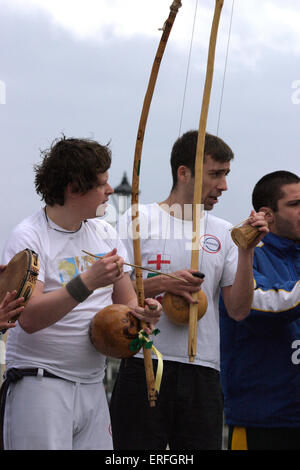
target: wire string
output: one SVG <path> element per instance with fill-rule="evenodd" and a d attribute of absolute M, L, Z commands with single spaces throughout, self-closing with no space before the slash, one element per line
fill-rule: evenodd
<path fill-rule="evenodd" d="M 217 125 L 217 129 L 216 134 L 218 137 L 219 131 L 221 114 L 223 102 L 225 84 L 225 80 L 227 68 L 229 52 L 229 48 L 231 35 L 232 24 L 234 7 L 234 1 L 236 0 L 232 0 L 232 4 L 230 21 L 228 37 L 226 54 L 223 78 L 221 91 L 221 95 L 219 111 Z"/>
<path fill-rule="evenodd" d="M 191 36 L 189 52 L 188 59 L 186 75 L 184 88 L 182 104 L 180 120 L 178 136 L 180 136 L 182 127 L 183 117 L 185 104 L 187 87 L 188 80 L 189 76 L 190 64 L 191 60 L 192 50 L 194 39 L 195 24 L 196 22 L 198 4 L 198 0 L 196 0 L 196 3 L 194 17 Z"/>

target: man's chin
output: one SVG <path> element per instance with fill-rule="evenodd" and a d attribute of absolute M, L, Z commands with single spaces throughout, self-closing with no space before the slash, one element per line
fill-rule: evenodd
<path fill-rule="evenodd" d="M 105 204 L 98 206 L 96 212 L 95 217 L 103 217 L 106 213 L 107 205 Z"/>
<path fill-rule="evenodd" d="M 213 209 L 214 208 L 214 204 L 210 203 L 205 203 L 204 205 L 204 209 L 205 211 L 209 211 Z"/>

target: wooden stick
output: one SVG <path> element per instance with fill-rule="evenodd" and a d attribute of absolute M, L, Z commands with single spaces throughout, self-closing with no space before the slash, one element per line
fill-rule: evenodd
<path fill-rule="evenodd" d="M 161 62 L 167 42 L 179 8 L 181 7 L 181 0 L 173 0 L 168 18 L 164 24 L 162 36 L 155 56 L 142 108 L 137 135 L 134 158 L 132 180 L 132 194 L 131 203 L 135 210 L 135 216 L 132 209 L 132 222 L 135 224 L 137 233 L 139 236 L 139 214 L 138 207 L 139 185 L 139 179 L 141 163 L 142 148 L 149 111 L 154 90 Z M 144 347 L 143 350 L 148 396 L 150 407 L 154 407 L 157 399 L 157 392 L 156 394 L 151 350 Z M 140 268 L 135 268 L 136 284 L 138 303 L 139 306 L 144 307 L 145 302 L 142 272 Z M 141 256 L 140 236 L 134 238 L 133 242 L 134 258 L 135 265 L 142 266 Z"/>
<path fill-rule="evenodd" d="M 126 262 L 122 263 L 127 266 L 144 270 L 149 271 L 155 273 L 159 275 L 163 275 L 180 281 L 187 283 L 189 282 L 185 279 L 168 273 L 164 273 L 153 269 L 151 268 L 144 267 L 133 264 L 131 264 Z M 95 258 L 102 259 L 103 259 L 103 256 L 99 256 L 88 252 L 84 250 L 81 251 Z"/>
<path fill-rule="evenodd" d="M 214 62 L 217 34 L 221 12 L 223 5 L 223 0 L 216 0 L 213 20 L 211 30 L 209 46 L 205 84 L 204 88 L 199 126 L 195 165 L 194 199 L 193 204 L 193 243 L 191 259 L 191 269 L 198 270 L 199 260 L 200 232 L 200 226 L 198 212 L 198 208 L 201 206 L 202 192 L 203 165 L 206 127 L 209 105 L 212 83 L 214 67 Z M 197 304 L 190 304 L 189 331 L 188 349 L 189 361 L 193 362 L 196 355 L 197 335 L 197 312 L 198 308 Z M 198 294 L 193 292 L 192 297 L 196 300 Z"/>

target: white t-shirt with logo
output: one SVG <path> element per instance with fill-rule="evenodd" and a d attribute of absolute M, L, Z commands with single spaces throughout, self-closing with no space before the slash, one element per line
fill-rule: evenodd
<path fill-rule="evenodd" d="M 96 350 L 90 341 L 88 333 L 90 322 L 96 313 L 108 305 L 112 304 L 113 284 L 96 290 L 83 302 L 78 305 L 55 324 L 31 334 L 26 333 L 17 322 L 17 326 L 9 331 L 6 349 L 6 368 L 43 368 L 63 378 L 84 383 L 93 383 L 101 381 L 104 376 L 106 358 Z M 53 230 L 53 228 L 62 230 L 51 221 L 47 224 L 44 211 L 40 210 L 35 214 L 22 221 L 13 231 L 5 246 L 2 259 L 2 264 L 7 264 L 16 253 L 26 248 L 31 249 L 39 255 L 40 267 L 38 279 L 44 283 L 44 294 L 59 289 L 70 280 L 87 269 L 96 259 L 82 252 L 82 250 L 101 256 L 109 252 L 116 247 L 119 255 L 127 260 L 127 253 L 114 228 L 104 221 L 97 219 L 90 219 L 81 226 L 80 230 L 74 233 L 63 233 Z M 124 265 L 124 271 L 128 270 Z"/>
<path fill-rule="evenodd" d="M 235 277 L 237 262 L 237 248 L 231 239 L 230 230 L 231 224 L 206 212 L 200 225 L 201 229 L 199 260 L 199 270 L 205 274 L 205 279 L 202 288 L 207 297 L 208 307 L 205 315 L 198 321 L 197 340 L 197 352 L 193 363 L 219 369 L 220 365 L 219 338 L 219 302 L 220 288 L 232 285 Z M 169 273 L 190 268 L 191 258 L 192 221 L 175 218 L 171 216 L 156 203 L 139 206 L 140 235 L 141 245 L 142 265 L 162 272 Z M 180 326 L 173 324 L 164 313 L 158 325 L 160 333 L 153 337 L 154 346 L 162 353 L 164 360 L 168 360 L 189 363 L 188 350 L 188 325 Z M 130 210 L 121 217 L 118 224 L 119 235 L 127 250 L 129 257 L 133 263 L 133 252 L 132 231 L 133 227 Z M 151 277 L 151 273 L 143 272 L 143 278 Z M 159 301 L 163 293 L 158 297 Z"/>

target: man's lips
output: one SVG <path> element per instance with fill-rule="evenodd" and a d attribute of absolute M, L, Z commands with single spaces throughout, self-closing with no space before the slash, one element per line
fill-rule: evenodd
<path fill-rule="evenodd" d="M 217 203 L 218 201 L 218 197 L 220 196 L 216 197 L 218 196 L 209 196 L 208 199 L 210 199 L 212 202 Z"/>

